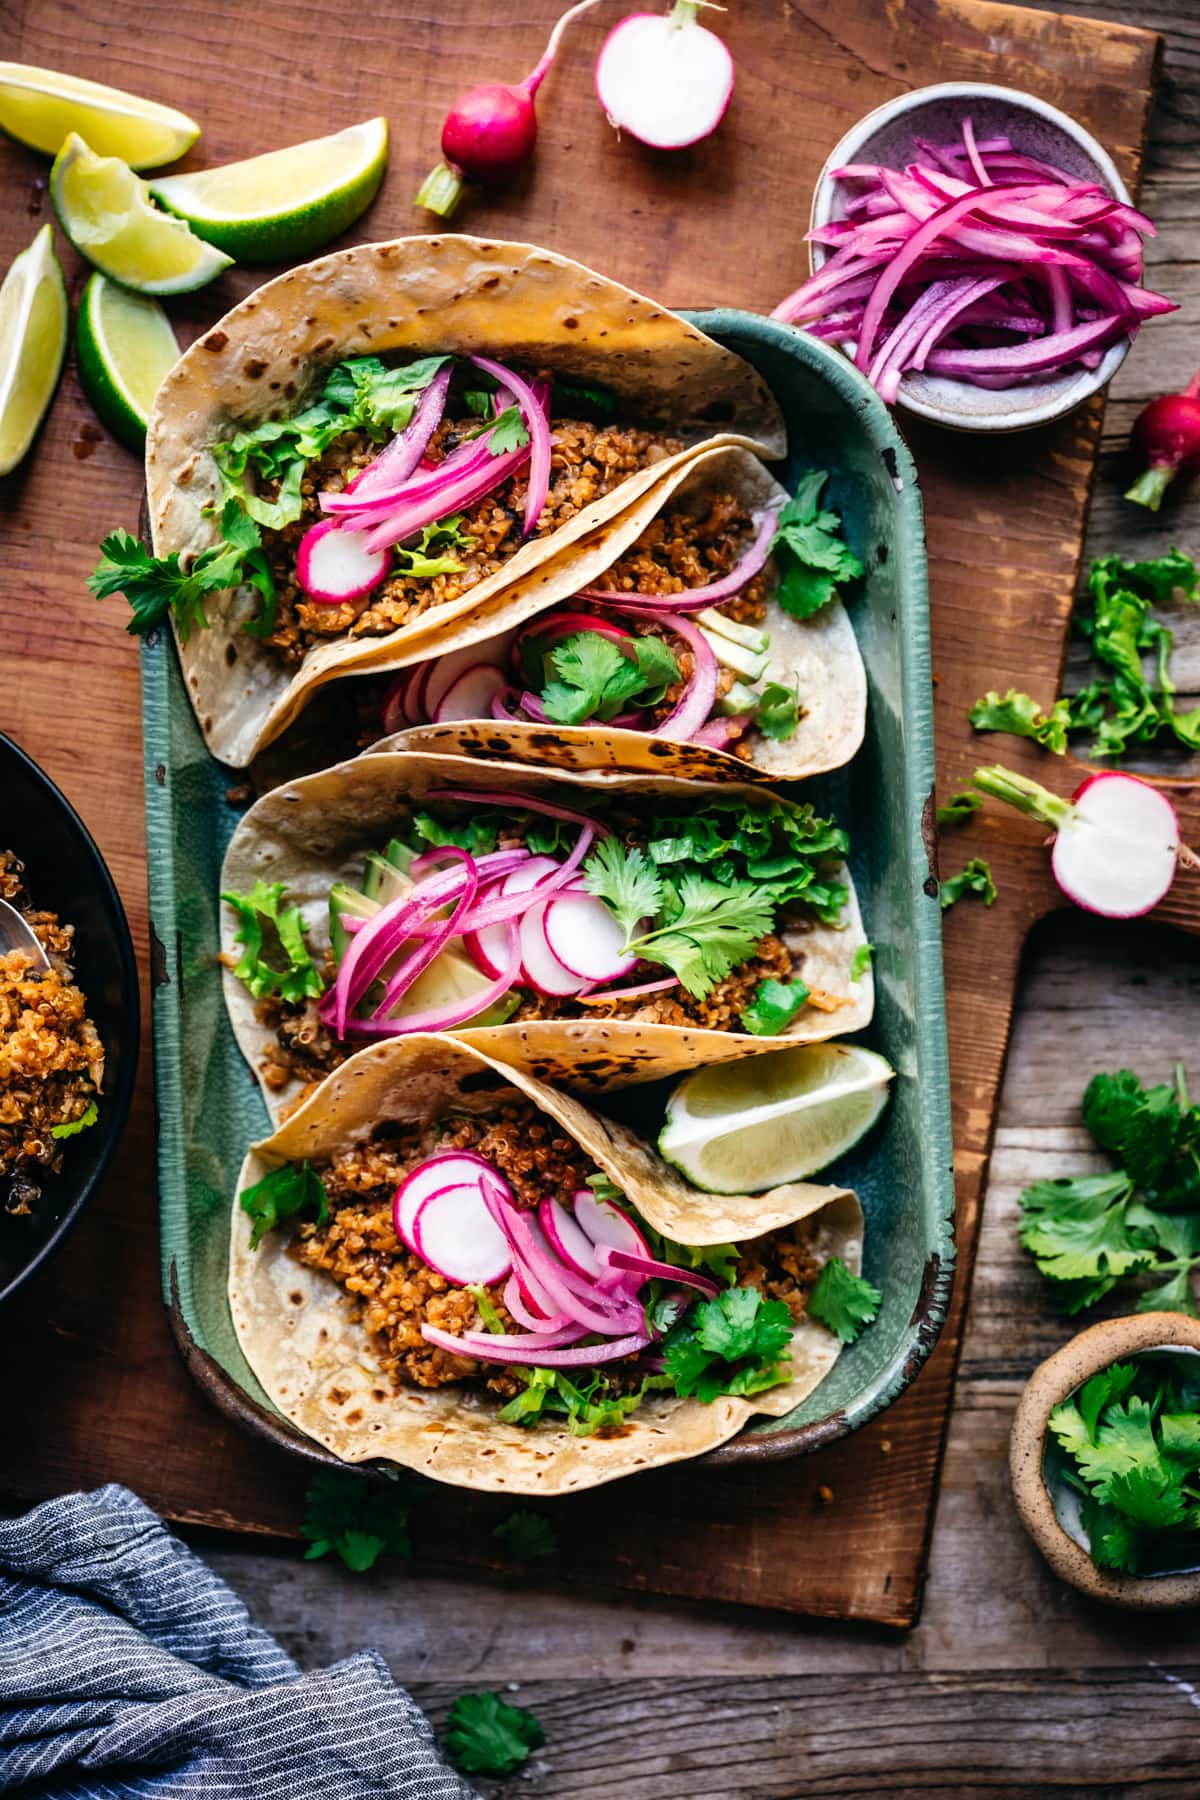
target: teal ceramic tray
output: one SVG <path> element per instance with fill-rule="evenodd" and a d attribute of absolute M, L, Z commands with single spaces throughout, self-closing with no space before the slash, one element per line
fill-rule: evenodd
<path fill-rule="evenodd" d="M 851 830 L 853 872 L 875 949 L 877 1013 L 867 1038 L 899 1071 L 885 1123 L 826 1176 L 859 1189 L 867 1216 L 866 1271 L 885 1294 L 879 1320 L 839 1360 L 829 1379 L 792 1415 L 756 1424 L 712 1457 L 724 1462 L 798 1453 L 851 1431 L 893 1400 L 910 1380 L 936 1340 L 949 1294 L 953 1257 L 952 1160 L 938 897 L 927 850 L 934 779 L 926 572 L 921 506 L 912 460 L 877 395 L 839 354 L 794 330 L 749 313 L 724 310 L 690 315 L 698 325 L 754 363 L 770 382 L 788 417 L 790 450 L 785 484 L 813 465 L 832 470 L 829 496 L 869 574 L 851 610 L 869 678 L 866 742 L 850 767 L 808 786 Z M 226 796 L 241 778 L 210 759 L 196 726 L 169 639 L 145 642 L 142 664 L 164 1289 L 178 1341 L 191 1370 L 214 1401 L 253 1429 L 319 1462 L 331 1459 L 277 1414 L 240 1353 L 224 1292 L 231 1197 L 246 1145 L 269 1130 L 266 1110 L 225 1019 L 218 963 L 218 870 L 239 813 Z M 649 1090 L 634 1090 L 603 1102 L 635 1123 L 655 1105 Z"/>

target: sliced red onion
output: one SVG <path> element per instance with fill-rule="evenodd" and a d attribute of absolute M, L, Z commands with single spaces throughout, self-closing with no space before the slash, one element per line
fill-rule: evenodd
<path fill-rule="evenodd" d="M 526 713 L 536 722 L 544 724 L 552 723 L 540 699 L 530 691 L 523 691 L 519 697 L 519 703 L 522 709 Z"/>
<path fill-rule="evenodd" d="M 471 906 L 479 887 L 479 878 L 474 860 L 462 852 L 467 862 L 465 884 L 456 899 L 453 912 L 441 922 L 396 971 L 388 978 L 383 995 L 371 1014 L 372 1020 L 389 1019 L 399 1002 L 418 978 L 431 964 L 454 936 L 458 935 L 461 920 Z"/>
<path fill-rule="evenodd" d="M 460 446 L 438 462 L 423 462 L 418 471 L 394 488 L 376 491 L 364 497 L 349 489 L 325 491 L 320 497 L 321 510 L 335 515 L 339 520 L 363 529 L 385 522 L 404 506 L 434 497 L 449 485 L 494 466 L 497 460 L 489 448 L 489 432 Z"/>
<path fill-rule="evenodd" d="M 406 1015 L 401 1019 L 390 1018 L 365 1020 L 350 1018 L 347 1023 L 347 1034 L 375 1038 L 402 1035 L 414 1032 L 449 1031 L 457 1029 L 498 1002 L 515 985 L 520 973 L 520 954 L 515 926 L 511 928 L 511 959 L 502 972 L 492 983 L 460 1001 Z"/>
<path fill-rule="evenodd" d="M 691 743 L 720 750 L 727 749 L 741 738 L 753 723 L 753 716 L 747 713 L 711 719 L 692 736 Z"/>
<path fill-rule="evenodd" d="M 1007 345 L 975 350 L 936 349 L 928 356 L 927 365 L 929 372 L 956 376 L 966 374 L 1031 374 L 1064 365 L 1091 348 L 1104 346 L 1128 328 L 1128 322 L 1116 314 L 1075 326 L 1071 331 L 1017 345 Z"/>
<path fill-rule="evenodd" d="M 581 590 L 580 597 L 594 602 L 625 607 L 635 611 L 666 611 L 673 614 L 698 610 L 732 597 L 742 591 L 765 565 L 778 525 L 778 513 L 767 508 L 759 522 L 756 538 L 731 572 L 720 580 L 697 589 L 665 595 L 590 589 Z"/>
<path fill-rule="evenodd" d="M 591 991 L 577 996 L 580 1003 L 586 1005 L 605 1003 L 643 996 L 675 988 L 680 985 L 678 977 L 670 977 L 628 987 L 608 989 L 602 992 Z"/>
<path fill-rule="evenodd" d="M 517 713 L 512 710 L 513 706 L 520 703 L 520 698 L 515 687 L 508 685 L 492 698 L 490 713 L 493 719 L 503 722 L 523 722 Z"/>
<path fill-rule="evenodd" d="M 646 1334 L 632 1335 L 595 1345 L 577 1345 L 577 1338 L 583 1334 L 579 1326 L 565 1332 L 542 1336 L 530 1333 L 521 1337 L 469 1334 L 458 1337 L 427 1324 L 422 1324 L 422 1335 L 427 1341 L 459 1357 L 508 1365 L 529 1365 L 551 1367 L 588 1367 L 621 1359 L 649 1346 L 651 1339 Z M 575 1345 L 569 1349 L 557 1347 L 568 1344 Z"/>
<path fill-rule="evenodd" d="M 590 825 L 581 832 L 567 860 L 531 884 L 519 883 L 507 884 L 497 898 L 487 896 L 463 922 L 463 930 L 478 932 L 493 924 L 521 917 L 531 908 L 566 886 L 585 856 L 595 834 Z"/>
<path fill-rule="evenodd" d="M 655 735 L 670 741 L 689 742 L 710 716 L 716 698 L 719 670 L 715 654 L 701 631 L 684 617 L 663 613 L 661 622 L 684 640 L 693 653 L 694 669 L 679 701 L 670 714 L 655 726 Z"/>
<path fill-rule="evenodd" d="M 521 377 L 490 358 L 472 354 L 469 361 L 502 383 L 514 395 L 530 438 L 531 457 L 525 508 L 524 536 L 528 537 L 535 528 L 549 496 L 552 455 L 551 435 L 544 406 L 531 386 Z"/>
<path fill-rule="evenodd" d="M 542 1337 L 571 1328 L 575 1323 L 564 1314 L 548 1317 L 535 1312 L 525 1302 L 516 1273 L 509 1276 L 503 1291 L 503 1298 L 505 1306 L 514 1319 L 529 1331 Z"/>
<path fill-rule="evenodd" d="M 695 1270 L 682 1268 L 607 1245 L 600 1245 L 596 1251 L 600 1261 L 608 1265 L 611 1269 L 638 1276 L 641 1280 L 662 1279 L 694 1287 L 710 1298 L 715 1297 L 721 1290 L 720 1285 L 710 1277 Z"/>
<path fill-rule="evenodd" d="M 345 492 L 354 494 L 359 501 L 382 490 L 396 487 L 415 472 L 444 413 L 448 391 L 453 371 L 452 365 L 446 364 L 426 386 L 405 430 L 393 438 L 381 453 L 346 485 Z"/>
<path fill-rule="evenodd" d="M 627 643 L 632 635 L 623 627 L 592 614 L 577 612 L 552 612 L 547 615 L 533 620 L 519 633 L 518 642 L 530 637 L 544 638 L 550 641 L 581 632 L 593 632 L 619 644 Z"/>

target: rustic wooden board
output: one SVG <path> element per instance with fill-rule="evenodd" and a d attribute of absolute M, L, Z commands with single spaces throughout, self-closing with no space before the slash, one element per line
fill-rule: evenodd
<path fill-rule="evenodd" d="M 739 62 L 739 94 L 717 139 L 670 160 L 614 140 L 590 103 L 590 62 L 605 22 L 583 21 L 545 91 L 537 172 L 465 222 L 574 253 L 674 304 L 768 307 L 803 274 L 802 226 L 812 181 L 828 147 L 859 114 L 903 88 L 969 75 L 1026 87 L 1066 107 L 1103 136 L 1129 180 L 1137 179 L 1158 40 L 1144 31 L 963 0 L 754 1 L 721 21 Z M 962 1271 L 943 1341 L 916 1386 L 873 1427 L 813 1458 L 761 1467 L 668 1471 L 555 1509 L 574 1579 L 906 1626 L 915 1618 L 1020 949 L 1030 925 L 1054 900 L 1030 832 L 1016 818 L 974 826 L 945 852 L 949 869 L 983 847 L 1005 895 L 992 911 L 965 904 L 948 916 L 947 959 Z M 123 1479 L 172 1517 L 265 1532 L 294 1531 L 305 1477 L 293 1463 L 243 1436 L 203 1403 L 173 1354 L 158 1298 L 149 1055 L 129 1131 L 107 1186 L 59 1259 L 1 1319 L 0 1482 L 15 1498 Z M 541 0 L 519 21 L 499 20 L 486 0 L 460 0 L 452 17 L 408 3 L 356 19 L 354 34 L 329 34 L 312 0 L 145 4 L 128 32 L 95 0 L 0 1 L 9 55 L 129 85 L 204 114 L 204 161 L 222 161 L 386 109 L 397 133 L 388 178 L 361 234 L 378 239 L 421 227 L 408 198 L 431 158 L 444 105 L 464 84 L 528 66 L 557 6 Z M 96 608 L 82 586 L 103 529 L 136 518 L 137 463 L 98 433 L 70 369 L 35 457 L 0 488 L 5 547 L 7 656 L 0 678 L 0 721 L 64 785 L 95 830 L 125 897 L 140 950 L 146 939 L 136 660 L 116 610 Z M 980 759 L 964 710 L 986 687 L 1018 684 L 1046 697 L 1057 691 L 1098 429 L 1098 407 L 1048 431 L 983 445 L 912 431 L 929 517 L 941 784 L 946 790 Z M 422 1542 L 431 1561 L 489 1568 L 488 1501 L 441 1494 L 423 1512 Z M 44 160 L 0 144 L 0 185 L 19 200 L 0 219 L 0 259 L 6 262 L 46 213 Z M 176 310 L 186 338 L 256 282 L 239 270 Z M 1196 910 L 1172 897 L 1172 917 L 1193 924 Z M 1005 760 L 1022 766 L 1021 747 L 1004 741 Z M 252 108 L 239 71 L 255 70 Z"/>

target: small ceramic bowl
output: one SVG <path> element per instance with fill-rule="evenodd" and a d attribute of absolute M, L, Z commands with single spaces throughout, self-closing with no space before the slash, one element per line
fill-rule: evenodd
<path fill-rule="evenodd" d="M 1142 1576 L 1120 1575 L 1099 1569 L 1093 1564 L 1079 1520 L 1078 1494 L 1057 1477 L 1057 1446 L 1047 1432 L 1050 1413 L 1094 1374 L 1117 1361 L 1154 1351 L 1200 1359 L 1200 1321 L 1173 1312 L 1140 1314 L 1102 1322 L 1080 1333 L 1035 1370 L 1019 1401 L 1010 1439 L 1010 1474 L 1018 1516 L 1057 1576 L 1091 1597 L 1126 1608 L 1161 1611 L 1200 1603 L 1200 1566 Z"/>
<path fill-rule="evenodd" d="M 959 138 L 963 115 L 970 116 L 978 138 L 1007 134 L 1017 151 L 1051 162 L 1083 180 L 1099 183 L 1118 200 L 1128 203 L 1130 196 L 1110 157 L 1093 136 L 1063 112 L 1031 94 L 1001 86 L 955 82 L 924 87 L 891 100 L 864 117 L 840 141 L 827 160 L 815 186 L 810 224 L 814 229 L 843 218 L 847 195 L 844 185 L 833 180 L 831 171 L 846 164 L 866 162 L 901 168 L 916 156 L 915 136 L 940 144 Z M 917 416 L 943 426 L 970 432 L 1008 432 L 1056 420 L 1102 389 L 1118 370 L 1131 344 L 1127 336 L 1110 346 L 1096 370 L 1082 369 L 1000 391 L 920 372 L 907 372 L 900 385 L 898 404 Z M 810 245 L 810 263 L 815 273 L 830 254 L 826 246 Z"/>
<path fill-rule="evenodd" d="M 24 863 L 29 891 L 35 904 L 75 926 L 75 970 L 106 1052 L 98 1123 L 70 1143 L 60 1173 L 38 1175 L 41 1196 L 28 1215 L 13 1216 L 0 1207 L 0 1304 L 11 1295 L 55 1252 L 96 1191 L 125 1125 L 131 1101 L 139 1047 L 139 1001 L 136 962 L 124 909 L 110 874 L 85 825 L 53 781 L 10 739 L 0 732 L 0 789 L 4 796 L 0 830 L 0 849 L 12 850 Z"/>

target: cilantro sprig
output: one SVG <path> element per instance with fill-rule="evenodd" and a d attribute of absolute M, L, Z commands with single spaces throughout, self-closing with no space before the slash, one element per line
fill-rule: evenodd
<path fill-rule="evenodd" d="M 386 1486 L 359 1476 L 330 1471 L 316 1475 L 306 1495 L 306 1509 L 299 1536 L 309 1544 L 304 1556 L 307 1561 L 334 1554 L 352 1571 L 360 1574 L 372 1568 L 382 1554 L 412 1560 L 412 1547 L 409 1523 L 411 1490 L 399 1481 Z"/>
<path fill-rule="evenodd" d="M 667 643 L 652 635 L 630 638 L 623 648 L 597 632 L 580 631 L 551 646 L 532 636 L 522 646 L 522 665 L 549 718 L 564 725 L 577 725 L 593 719 L 607 722 L 629 707 L 648 708 L 659 705 L 668 688 L 682 679 L 678 661 Z"/>
<path fill-rule="evenodd" d="M 449 1710 L 444 1746 L 452 1763 L 464 1773 L 504 1775 L 511 1773 L 528 1760 L 529 1754 L 545 1742 L 543 1728 L 533 1713 L 510 1705 L 493 1692 L 461 1695 Z"/>
<path fill-rule="evenodd" d="M 257 999 L 274 994 L 286 1003 L 296 1004 L 306 998 L 320 996 L 325 985 L 305 942 L 303 924 L 298 907 L 283 905 L 286 888 L 283 882 L 268 884 L 259 879 L 248 895 L 225 891 L 221 896 L 239 915 L 235 939 L 244 948 L 233 972 Z M 264 937 L 270 945 L 270 955 L 284 958 L 282 968 L 264 953 Z"/>
<path fill-rule="evenodd" d="M 1151 610 L 1178 595 L 1195 602 L 1200 576 L 1192 559 L 1173 548 L 1162 557 L 1130 562 L 1113 554 L 1093 561 L 1088 582 L 1090 609 L 1077 619 L 1077 627 L 1105 672 L 1071 696 L 1058 698 L 1047 713 L 1027 694 L 1011 689 L 1004 696 L 990 692 L 970 710 L 970 721 L 979 731 L 1003 731 L 1033 739 L 1058 754 L 1066 751 L 1071 734 L 1091 733 L 1090 757 L 1118 757 L 1133 746 L 1153 743 L 1165 733 L 1191 749 L 1200 748 L 1200 707 L 1180 714 L 1174 703 L 1176 688 L 1168 667 L 1175 634 Z"/>
<path fill-rule="evenodd" d="M 1037 1181 L 1021 1195 L 1020 1238 L 1069 1314 L 1095 1304 L 1122 1282 L 1145 1275 L 1157 1284 L 1146 1286 L 1137 1299 L 1137 1310 L 1173 1310 L 1197 1316 L 1192 1276 L 1200 1267 L 1200 1107 L 1191 1105 L 1181 1069 L 1173 1083 L 1146 1088 L 1130 1070 L 1094 1076 L 1083 1097 L 1083 1117 L 1097 1143 L 1121 1164 L 1110 1172 Z"/>
<path fill-rule="evenodd" d="M 1050 1414 L 1049 1431 L 1061 1449 L 1065 1480 L 1082 1495 L 1081 1518 L 1095 1566 L 1134 1574 L 1195 1562 L 1200 1542 L 1200 1385 L 1183 1373 L 1179 1358 L 1162 1353 L 1112 1365 L 1096 1374 Z"/>
<path fill-rule="evenodd" d="M 710 1299 L 698 1301 L 661 1341 L 664 1369 L 679 1397 L 694 1397 L 708 1405 L 721 1395 L 752 1395 L 789 1379 L 790 1344 L 794 1327 L 790 1310 L 782 1300 L 767 1299 L 754 1287 L 732 1287 Z"/>
<path fill-rule="evenodd" d="M 86 580 L 90 591 L 100 599 L 122 592 L 133 610 L 126 629 L 134 635 L 145 635 L 173 615 L 181 641 L 186 642 L 194 629 L 207 627 L 206 601 L 213 595 L 248 584 L 256 589 L 261 602 L 259 613 L 244 627 L 254 635 L 268 636 L 273 631 L 276 603 L 274 580 L 261 543 L 260 529 L 234 499 L 227 499 L 220 513 L 220 527 L 223 543 L 200 552 L 185 569 L 179 552 L 156 558 L 138 539 L 124 531 L 116 531 L 101 541 L 101 560 Z"/>
<path fill-rule="evenodd" d="M 778 603 L 795 618 L 808 618 L 837 596 L 838 584 L 856 580 L 863 575 L 863 566 L 841 537 L 841 523 L 836 513 L 820 507 L 820 495 L 829 478 L 827 471 L 812 470 L 802 477 L 793 498 L 781 510 L 771 549 L 779 574 Z"/>
<path fill-rule="evenodd" d="M 882 1300 L 882 1293 L 864 1277 L 855 1276 L 839 1257 L 832 1257 L 824 1265 L 809 1296 L 806 1308 L 808 1315 L 824 1325 L 845 1344 L 855 1341 L 865 1327 L 876 1319 Z"/>

